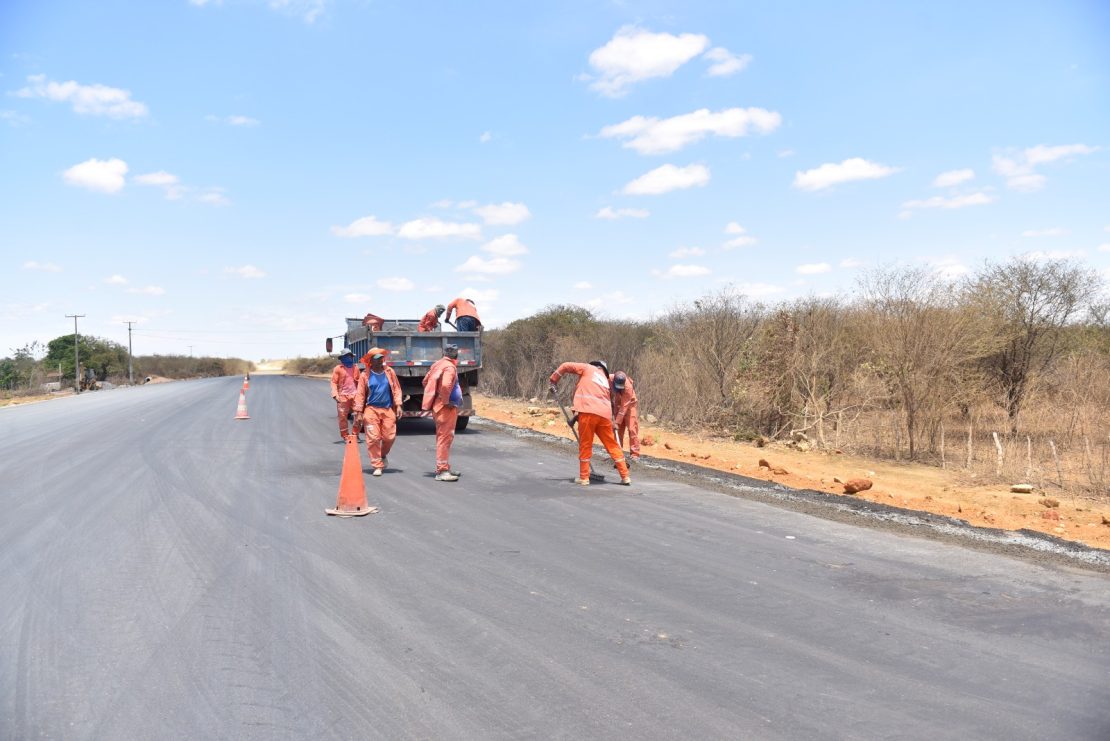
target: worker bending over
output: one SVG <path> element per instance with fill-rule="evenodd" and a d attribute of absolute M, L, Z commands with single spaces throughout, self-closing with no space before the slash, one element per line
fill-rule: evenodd
<path fill-rule="evenodd" d="M 339 364 L 333 370 L 331 377 L 331 396 L 336 401 L 339 431 L 341 436 L 341 440 L 346 440 L 349 434 L 348 429 L 348 415 L 352 412 L 360 375 L 359 369 L 355 365 L 355 357 L 351 349 L 344 349 L 339 356 Z M 352 421 L 352 431 L 357 437 L 360 427 L 360 419 L 357 414 Z"/>
<path fill-rule="evenodd" d="M 432 309 L 427 312 L 420 321 L 417 330 L 420 332 L 427 332 L 436 331 L 440 325 L 439 317 L 444 313 L 445 308 L 442 304 L 438 304 Z"/>
<path fill-rule="evenodd" d="M 361 417 L 366 437 L 367 448 L 373 470 L 372 476 L 381 476 L 388 463 L 388 455 L 396 438 L 397 420 L 401 417 L 403 399 L 399 381 L 393 368 L 385 365 L 386 351 L 380 348 L 373 348 L 369 351 L 370 365 L 359 379 L 354 400 L 354 409 L 356 417 Z"/>
<path fill-rule="evenodd" d="M 621 485 L 631 485 L 629 471 L 622 452 L 615 439 L 611 415 L 613 410 L 607 366 L 603 361 L 596 360 L 589 363 L 564 362 L 550 377 L 552 393 L 557 393 L 557 384 L 563 375 L 570 373 L 580 376 L 575 389 L 572 406 L 577 415 L 579 442 L 579 477 L 574 480 L 577 485 L 588 486 L 595 434 L 613 460 L 621 477 Z"/>
<path fill-rule="evenodd" d="M 459 405 L 463 402 L 457 369 L 458 347 L 453 344 L 446 344 L 443 357 L 432 365 L 424 379 L 423 410 L 433 412 L 436 429 L 436 470 L 435 481 L 458 481 L 459 474 L 451 470 L 449 459 L 451 446 L 454 438 Z"/>
<path fill-rule="evenodd" d="M 633 381 L 624 371 L 617 371 L 612 378 L 614 423 L 616 427 L 618 444 L 623 450 L 626 431 L 628 433 L 631 458 L 632 462 L 640 459 L 640 442 L 638 418 L 638 403 Z"/>
<path fill-rule="evenodd" d="M 450 322 L 453 311 L 456 315 L 455 327 L 459 331 L 478 331 L 482 325 L 473 300 L 459 297 L 455 299 L 447 305 L 444 321 Z"/>

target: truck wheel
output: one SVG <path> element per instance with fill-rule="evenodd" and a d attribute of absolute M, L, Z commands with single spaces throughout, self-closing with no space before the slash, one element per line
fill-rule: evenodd
<path fill-rule="evenodd" d="M 461 432 L 465 430 L 469 422 L 470 416 L 461 416 L 456 419 L 455 428 L 456 432 Z"/>

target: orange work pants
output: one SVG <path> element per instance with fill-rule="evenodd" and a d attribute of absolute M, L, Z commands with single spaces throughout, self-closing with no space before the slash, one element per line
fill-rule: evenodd
<path fill-rule="evenodd" d="M 617 438 L 620 446 L 623 450 L 626 433 L 628 434 L 631 455 L 635 458 L 638 458 L 640 454 L 640 442 L 638 416 L 635 406 L 632 406 L 627 412 L 624 418 L 618 426 L 618 434 Z"/>
<path fill-rule="evenodd" d="M 593 442 L 595 435 L 615 462 L 618 471 L 622 478 L 628 476 L 629 471 L 622 452 L 615 438 L 611 419 L 591 413 L 579 413 L 578 418 L 580 479 L 588 479 L 590 471 L 590 462 L 593 451 Z"/>
<path fill-rule="evenodd" d="M 342 438 L 345 439 L 348 437 L 348 416 L 353 410 L 354 398 L 341 396 L 336 400 L 339 431 Z M 352 428 L 351 433 L 357 435 L 361 428 L 359 416 L 356 413 L 352 421 Z"/>
<path fill-rule="evenodd" d="M 458 408 L 450 405 L 444 405 L 439 411 L 434 413 L 434 417 L 436 429 L 436 473 L 450 471 L 449 456 L 451 447 L 455 434 L 455 426 L 458 415 Z"/>
<path fill-rule="evenodd" d="M 396 437 L 397 420 L 394 408 L 383 408 L 367 406 L 363 411 L 363 427 L 366 437 L 367 448 L 372 467 L 376 469 L 384 468 L 383 458 L 389 454 Z"/>

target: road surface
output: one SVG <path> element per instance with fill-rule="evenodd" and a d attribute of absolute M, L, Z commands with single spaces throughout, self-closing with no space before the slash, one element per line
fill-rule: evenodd
<path fill-rule="evenodd" d="M 256 375 L 247 396 L 250 421 L 234 421 L 240 379 L 221 378 L 101 392 L 0 411 L 0 739 L 585 739 L 1109 739 L 1110 724 L 1110 577 L 1089 571 L 1030 563 L 928 540 L 832 522 L 722 494 L 664 475 L 634 470 L 635 486 L 573 487 L 574 453 L 477 424 L 457 437 L 451 462 L 464 476 L 454 484 L 433 481 L 434 440 L 426 420 L 404 427 L 382 479 L 365 478 L 371 501 L 382 513 L 359 519 L 328 518 L 322 511 L 335 502 L 343 451 L 325 381 Z"/>

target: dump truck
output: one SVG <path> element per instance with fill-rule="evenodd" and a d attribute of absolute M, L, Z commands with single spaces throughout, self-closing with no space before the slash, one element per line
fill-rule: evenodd
<path fill-rule="evenodd" d="M 446 331 L 418 332 L 419 319 L 385 319 L 380 330 L 375 330 L 365 324 L 362 318 L 346 318 L 346 333 L 326 340 L 326 350 L 330 355 L 333 351 L 333 339 L 342 338 L 344 349 L 350 349 L 359 361 L 372 347 L 380 347 L 388 353 L 386 362 L 397 374 L 404 399 L 402 406 L 402 418 L 432 417 L 431 412 L 422 411 L 423 382 L 432 364 L 441 359 L 446 344 L 455 344 L 458 348 L 458 370 L 463 399 L 456 424 L 457 432 L 465 429 L 473 412 L 471 389 L 478 385 L 481 366 L 481 331 L 466 332 Z"/>

